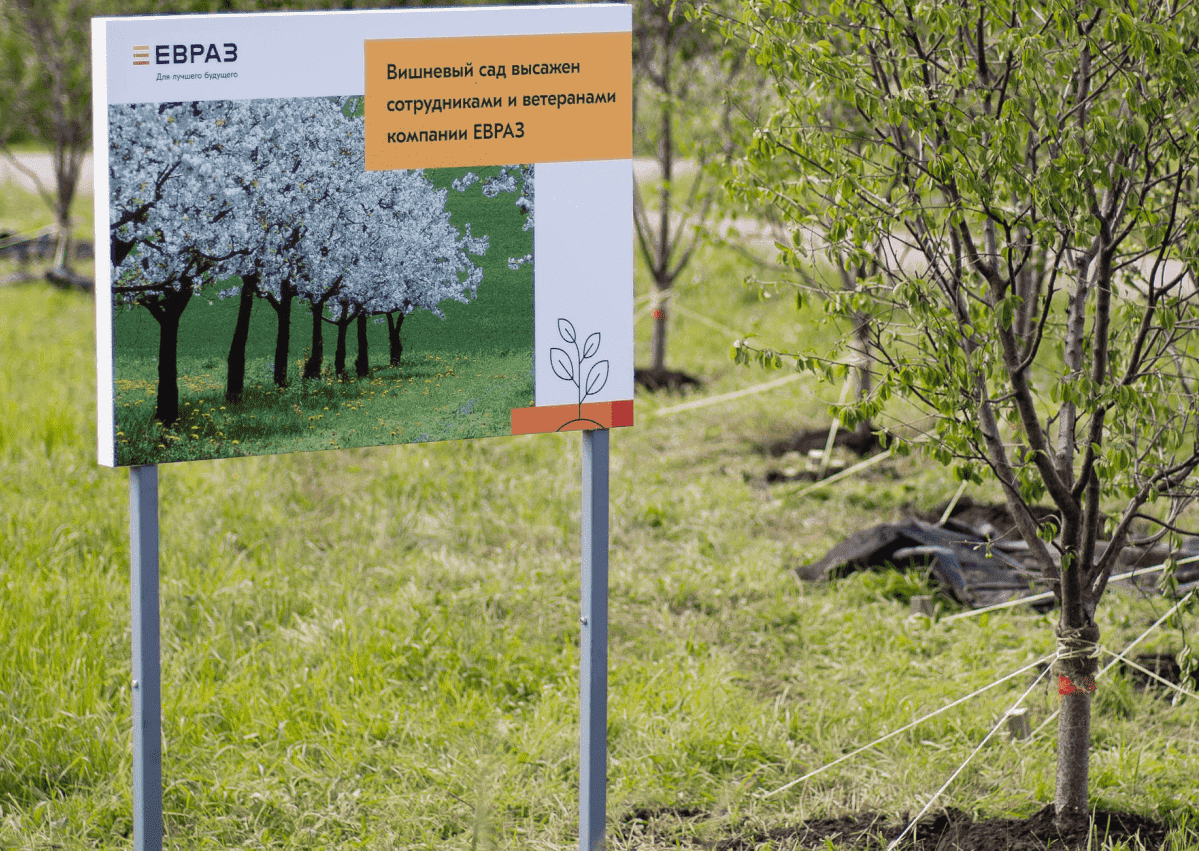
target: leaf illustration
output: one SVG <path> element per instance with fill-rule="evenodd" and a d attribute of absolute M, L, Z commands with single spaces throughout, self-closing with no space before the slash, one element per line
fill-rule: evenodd
<path fill-rule="evenodd" d="M 587 337 L 583 347 L 582 358 L 587 359 L 596 353 L 600 345 L 601 336 L 599 332 L 595 332 Z"/>
<path fill-rule="evenodd" d="M 605 385 L 608 377 L 609 367 L 609 361 L 605 359 L 594 364 L 589 370 L 586 385 L 585 396 L 589 396 L 599 392 Z"/>
<path fill-rule="evenodd" d="M 564 380 L 575 382 L 573 361 L 563 349 L 557 348 L 551 348 L 550 353 L 551 366 L 556 376 Z"/>
<path fill-rule="evenodd" d="M 574 326 L 567 319 L 561 318 L 557 321 L 560 335 L 567 343 L 575 343 L 577 338 Z"/>

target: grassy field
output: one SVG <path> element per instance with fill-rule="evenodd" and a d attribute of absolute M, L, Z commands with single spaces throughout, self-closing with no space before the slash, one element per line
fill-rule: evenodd
<path fill-rule="evenodd" d="M 172 849 L 567 849 L 577 847 L 578 436 L 538 435 L 466 442 L 307 453 L 172 465 L 161 470 L 165 847 Z M 677 408 L 779 376 L 732 367 L 724 327 L 795 345 L 817 333 L 811 316 L 741 288 L 744 269 L 732 256 L 706 253 L 679 287 L 678 301 L 710 324 L 675 313 L 670 365 L 704 376 L 706 388 L 686 399 L 637 396 L 636 427 L 612 432 L 609 831 L 611 849 L 686 849 L 826 815 L 871 809 L 897 817 L 921 808 L 1031 681 L 1023 676 L 776 797 L 765 793 L 1052 651 L 1052 618 L 1018 610 L 948 623 L 909 619 L 906 598 L 929 589 L 921 574 L 867 573 L 821 586 L 798 584 L 789 568 L 817 557 L 850 530 L 944 502 L 957 487 L 946 472 L 915 459 L 888 461 L 856 477 L 803 494 L 764 485 L 762 443 L 823 422 L 840 389 L 804 379 L 725 404 Z M 30 286 L 0 288 L 0 636 L 0 849 L 126 849 L 131 829 L 127 474 L 95 466 L 92 307 L 89 297 Z M 1093 730 L 1092 795 L 1096 806 L 1142 812 L 1176 825 L 1170 849 L 1197 848 L 1199 710 L 1112 676 L 1099 684 Z M 947 791 L 939 804 L 986 816 L 1030 814 L 1053 798 L 1053 735 L 1024 741 L 994 740 Z M 1112 592 L 1099 613 L 1104 645 L 1121 648 L 1165 611 L 1165 602 Z M 1042 685 L 1031 696 L 1034 726 L 1054 710 L 1057 696 Z M 1138 647 L 1144 651 L 1178 649 L 1178 634 L 1160 630 Z M 640 319 L 637 360 L 646 360 L 648 320 Z"/>
<path fill-rule="evenodd" d="M 488 200 L 477 183 L 462 194 L 450 189 L 446 205 L 457 228 L 471 222 L 474 234 L 491 237 L 487 255 L 474 259 L 485 271 L 476 299 L 468 304 L 444 303 L 445 320 L 418 310 L 403 323 L 404 364 L 388 367 L 387 326 L 373 321 L 367 325 L 372 373 L 363 379 L 340 380 L 332 373 L 336 328 L 324 324 L 325 372 L 319 380 L 299 378 L 312 342 L 310 307 L 298 298 L 293 305 L 290 332 L 289 388 L 277 388 L 272 381 L 277 315 L 263 299 L 255 300 L 246 355 L 246 393 L 239 405 L 225 404 L 226 361 L 238 309 L 237 297 L 220 299 L 219 291 L 241 285 L 239 279 L 222 282 L 193 298 L 182 318 L 178 348 L 181 416 L 169 429 L 154 421 L 159 327 L 146 308 L 116 311 L 114 333 L 118 460 L 120 464 L 147 463 L 510 434 L 510 409 L 532 405 L 532 265 L 511 271 L 507 258 L 524 256 L 532 251 L 532 232 L 521 230 L 525 220 L 508 192 Z M 426 173 L 438 188 L 445 188 L 468 169 L 439 169 Z M 348 336 L 348 369 L 353 375 L 357 344 L 353 327 Z M 485 178 L 498 169 L 484 169 L 479 174 Z"/>

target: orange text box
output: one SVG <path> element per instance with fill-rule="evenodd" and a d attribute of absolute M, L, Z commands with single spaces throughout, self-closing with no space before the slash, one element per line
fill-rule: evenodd
<path fill-rule="evenodd" d="M 618 159 L 631 158 L 631 33 L 618 33 L 377 40 L 365 41 L 365 158 L 367 171 L 379 170 Z"/>

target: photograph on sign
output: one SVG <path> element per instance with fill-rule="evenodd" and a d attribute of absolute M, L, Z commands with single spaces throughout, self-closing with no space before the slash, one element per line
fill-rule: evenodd
<path fill-rule="evenodd" d="M 632 425 L 631 91 L 628 7 L 548 7 L 499 10 L 483 9 L 96 20 L 97 174 L 99 455 L 102 464 L 127 465 Z"/>

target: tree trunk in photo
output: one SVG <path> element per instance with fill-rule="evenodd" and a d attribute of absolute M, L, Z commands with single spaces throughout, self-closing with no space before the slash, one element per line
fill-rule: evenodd
<path fill-rule="evenodd" d="M 286 387 L 288 383 L 287 378 L 289 366 L 288 362 L 289 354 L 291 310 L 295 292 L 285 283 L 282 289 L 282 297 L 279 301 L 270 300 L 276 313 L 277 319 L 277 332 L 274 355 L 273 376 L 274 383 L 279 387 Z"/>
<path fill-rule="evenodd" d="M 389 364 L 395 368 L 401 365 L 403 347 L 400 334 L 405 315 L 401 310 L 386 315 L 388 329 L 389 351 Z M 398 316 L 397 320 L 392 318 Z"/>
<path fill-rule="evenodd" d="M 323 366 L 323 303 L 311 303 L 312 325 L 312 339 L 310 355 L 304 367 L 303 377 L 307 379 L 315 379 L 320 377 Z"/>
<path fill-rule="evenodd" d="M 187 286 L 181 291 L 166 296 L 159 301 L 147 307 L 159 325 L 160 333 L 158 360 L 158 388 L 155 418 L 165 426 L 171 426 L 179 417 L 179 397 L 177 367 L 177 353 L 179 329 L 181 317 L 191 297 L 191 287 Z"/>
<path fill-rule="evenodd" d="M 256 275 L 248 274 L 242 278 L 242 284 L 239 299 L 239 309 L 227 362 L 227 381 L 225 398 L 228 403 L 235 404 L 241 402 L 245 380 L 246 353 L 251 315 L 256 287 Z"/>
<path fill-rule="evenodd" d="M 366 377 L 369 373 L 368 341 L 367 334 L 367 317 L 365 313 L 361 313 L 357 318 L 357 343 L 356 374 L 359 378 Z"/>
<path fill-rule="evenodd" d="M 335 351 L 334 370 L 338 378 L 344 380 L 346 377 L 346 341 L 349 323 L 353 320 L 342 319 L 337 322 L 337 338 Z"/>

